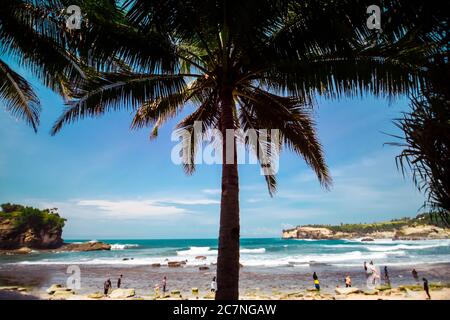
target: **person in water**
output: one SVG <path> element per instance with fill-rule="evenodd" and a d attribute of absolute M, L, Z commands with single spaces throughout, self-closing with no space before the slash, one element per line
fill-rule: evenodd
<path fill-rule="evenodd" d="M 347 275 L 345 279 L 345 284 L 347 288 L 352 286 L 352 281 L 349 275 Z"/>
<path fill-rule="evenodd" d="M 120 288 L 122 283 L 122 279 L 123 275 L 121 274 L 118 279 L 117 282 L 117 288 Z"/>
<path fill-rule="evenodd" d="M 217 288 L 216 279 L 216 277 L 213 277 L 211 284 L 211 292 L 214 292 L 212 293 L 216 292 Z"/>
<path fill-rule="evenodd" d="M 316 273 L 315 271 L 313 274 L 314 285 L 317 290 L 320 291 L 320 285 L 317 274 Z"/>
<path fill-rule="evenodd" d="M 423 280 L 423 284 L 424 290 L 429 300 L 430 298 L 431 300 L 430 292 L 429 294 L 429 289 L 428 280 L 425 278 L 421 279 Z"/>
<path fill-rule="evenodd" d="M 104 295 L 106 296 L 108 294 L 111 287 L 112 286 L 111 281 L 112 280 L 108 279 L 104 282 Z"/>
<path fill-rule="evenodd" d="M 162 286 L 163 288 L 163 292 L 165 295 L 167 283 L 167 279 L 165 275 L 163 278 Z"/>

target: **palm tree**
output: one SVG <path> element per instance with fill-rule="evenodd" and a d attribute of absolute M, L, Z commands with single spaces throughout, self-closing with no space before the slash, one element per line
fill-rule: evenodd
<path fill-rule="evenodd" d="M 334 98 L 360 95 L 367 92 L 375 95 L 392 97 L 410 92 L 418 87 L 420 72 L 407 64 L 379 56 L 370 43 L 378 36 L 367 28 L 365 11 L 370 1 L 287 1 L 265 0 L 227 1 L 222 0 L 192 1 L 158 0 L 154 1 L 128 0 L 120 7 L 115 7 L 113 1 L 109 1 L 108 13 L 94 10 L 88 18 L 91 23 L 79 31 L 78 54 L 85 64 L 97 70 L 87 80 L 76 83 L 68 107 L 54 125 L 52 133 L 56 134 L 64 125 L 86 117 L 96 117 L 110 111 L 126 109 L 134 111 L 133 128 L 153 126 L 151 137 L 157 135 L 159 127 L 170 118 L 175 117 L 188 102 L 196 105 L 196 110 L 178 124 L 177 128 L 190 131 L 189 142 L 196 146 L 208 129 L 217 128 L 222 132 L 222 185 L 217 273 L 218 290 L 215 299 L 238 299 L 239 245 L 240 230 L 238 164 L 225 162 L 229 154 L 236 160 L 236 136 L 226 138 L 226 130 L 254 128 L 259 135 L 262 129 L 279 129 L 282 145 L 300 155 L 314 171 L 320 183 L 326 188 L 332 184 L 311 114 L 316 94 Z M 194 172 L 193 160 L 196 148 L 192 148 L 184 168 L 188 174 Z M 275 174 L 265 175 L 269 193 L 276 191 Z M 194 121 L 203 121 L 203 130 L 199 135 L 194 135 Z M 259 161 L 265 168 L 264 153 Z M 259 144 L 248 147 L 258 150 Z M 227 143 L 232 145 L 231 151 L 226 148 Z"/>
<path fill-rule="evenodd" d="M 428 93 L 423 96 L 417 97 L 412 99 L 412 110 L 404 114 L 402 118 L 396 120 L 395 123 L 404 133 L 404 137 L 399 137 L 403 142 L 391 143 L 393 145 L 399 146 L 403 148 L 402 152 L 397 158 L 397 163 L 404 175 L 407 168 L 412 170 L 414 182 L 419 191 L 425 192 L 426 200 L 423 207 L 429 209 L 438 215 L 430 215 L 438 218 L 450 228 L 450 117 L 450 103 L 441 95 Z"/>
<path fill-rule="evenodd" d="M 397 10 L 401 15 L 396 18 L 402 21 L 390 26 L 402 26 L 386 32 L 379 48 L 382 55 L 394 57 L 398 60 L 407 61 L 423 71 L 427 81 L 420 88 L 420 92 L 410 97 L 411 111 L 403 113 L 401 118 L 395 120 L 395 125 L 403 131 L 404 137 L 396 136 L 402 141 L 388 144 L 403 147 L 402 152 L 396 157 L 397 165 L 404 175 L 410 170 L 415 184 L 418 190 L 424 193 L 426 199 L 422 208 L 430 210 L 437 215 L 431 215 L 449 226 L 450 222 L 450 92 L 449 34 L 448 17 L 445 5 L 441 2 L 433 2 L 427 3 L 420 1 L 410 2 L 406 5 L 396 4 Z M 391 41 L 394 36 L 401 41 Z"/>
<path fill-rule="evenodd" d="M 74 56 L 67 50 L 69 38 L 64 26 L 66 17 L 59 11 L 54 10 L 56 5 L 62 6 L 58 0 L 5 0 L 0 7 L 0 37 L 1 53 L 8 59 L 16 61 L 19 65 L 25 67 L 45 85 L 66 98 L 69 89 L 68 81 L 75 81 L 84 75 L 78 66 L 79 62 L 75 60 Z M 6 108 L 13 115 L 24 120 L 36 131 L 39 124 L 40 102 L 30 83 L 22 76 L 13 70 L 4 60 L 0 58 L 0 98 L 5 104 Z"/>

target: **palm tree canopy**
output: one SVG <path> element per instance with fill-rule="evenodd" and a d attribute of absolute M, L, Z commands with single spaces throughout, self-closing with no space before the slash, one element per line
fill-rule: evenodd
<path fill-rule="evenodd" d="M 196 111 L 180 122 L 178 127 L 193 132 L 194 121 L 203 121 L 204 129 L 221 127 L 221 104 L 227 95 L 233 108 L 235 127 L 261 129 L 280 129 L 281 143 L 302 156 L 315 172 L 321 184 L 328 188 L 331 181 L 312 118 L 311 109 L 317 94 L 332 98 L 361 95 L 365 93 L 390 97 L 416 92 L 423 80 L 423 70 L 414 62 L 421 57 L 420 51 L 407 60 L 391 52 L 399 52 L 395 44 L 406 39 L 421 40 L 432 31 L 434 24 L 423 26 L 418 24 L 414 17 L 401 24 L 401 28 L 388 25 L 382 34 L 367 28 L 365 11 L 372 1 L 289 1 L 265 0 L 223 1 L 127 0 L 119 7 L 115 1 L 101 1 L 107 9 L 98 11 L 92 1 L 71 1 L 86 8 L 87 22 L 78 33 L 77 55 L 85 65 L 96 70 L 87 79 L 76 82 L 67 109 L 54 125 L 52 133 L 57 133 L 63 125 L 85 117 L 99 116 L 108 111 L 124 108 L 135 111 L 132 128 L 153 126 L 152 135 L 156 135 L 161 124 L 178 114 L 187 102 L 197 105 Z M 395 1 L 382 1 L 386 8 L 385 16 L 395 17 L 395 10 L 406 8 L 408 13 L 417 13 L 414 1 L 409 5 Z M 270 193 L 276 188 L 275 176 L 266 176 Z M 190 174 L 195 168 L 189 163 L 185 168 Z M 191 135 L 192 143 L 198 143 L 199 137 Z"/>
<path fill-rule="evenodd" d="M 80 63 L 72 53 L 68 50 L 71 46 L 70 34 L 65 31 L 65 17 L 60 10 L 54 9 L 62 7 L 60 1 L 52 0 L 5 0 L 0 7 L 0 53 L 28 70 L 45 85 L 64 97 L 68 97 L 70 89 L 69 82 L 78 81 L 85 76 L 79 67 Z M 39 124 L 40 103 L 29 82 L 8 66 L 4 60 L 0 60 L 0 99 L 5 102 L 7 110 L 10 110 L 13 115 L 23 119 L 36 131 Z"/>

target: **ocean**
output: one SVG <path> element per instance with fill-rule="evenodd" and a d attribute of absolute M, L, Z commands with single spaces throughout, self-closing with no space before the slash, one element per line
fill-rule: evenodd
<path fill-rule="evenodd" d="M 241 239 L 240 261 L 243 266 L 254 267 L 307 267 L 311 265 L 327 265 L 338 267 L 361 266 L 364 261 L 375 261 L 378 265 L 395 266 L 405 266 L 419 264 L 442 263 L 450 263 L 450 240 L 399 241 L 385 240 L 377 240 L 370 242 L 362 242 L 358 239 L 354 240 L 305 240 L 270 238 L 261 239 Z M 28 255 L 6 256 L 0 256 L 0 263 L 5 264 L 34 265 L 70 264 L 83 265 L 148 265 L 159 263 L 163 266 L 169 261 L 186 261 L 186 266 L 193 266 L 210 265 L 216 263 L 217 255 L 217 240 L 209 239 L 133 240 L 98 239 L 112 245 L 112 251 L 74 252 L 40 253 L 36 251 Z M 87 240 L 70 240 L 69 242 L 81 242 Z M 195 259 L 203 255 L 206 259 Z"/>
<path fill-rule="evenodd" d="M 270 296 L 277 292 L 293 292 L 313 287 L 312 272 L 319 274 L 322 292 L 333 293 L 336 286 L 342 286 L 346 275 L 351 276 L 354 286 L 361 288 L 367 288 L 367 279 L 363 266 L 364 261 L 371 262 L 383 273 L 384 266 L 388 266 L 390 280 L 393 286 L 418 282 L 411 274 L 413 268 L 417 270 L 420 276 L 424 276 L 431 282 L 450 283 L 450 240 L 405 241 L 377 240 L 370 242 L 362 242 L 358 240 L 301 240 L 273 238 L 269 239 L 241 239 L 240 259 L 241 265 L 239 283 L 242 294 L 263 294 Z M 192 288 L 199 288 L 203 295 L 208 292 L 211 280 L 216 275 L 217 241 L 212 239 L 162 240 L 129 240 L 97 239 L 112 244 L 112 251 L 40 253 L 35 251 L 26 255 L 0 256 L 0 285 L 22 285 L 33 289 L 36 293 L 43 292 L 51 285 L 57 283 L 65 285 L 73 266 L 78 266 L 81 277 L 81 287 L 77 289 L 78 293 L 86 294 L 102 290 L 104 281 L 110 277 L 114 284 L 119 275 L 123 274 L 123 286 L 135 289 L 138 295 L 154 294 L 154 286 L 160 284 L 163 277 L 167 277 L 169 289 L 181 290 L 184 296 L 189 295 Z M 166 265 L 170 261 L 187 261 L 182 267 L 171 268 Z M 69 242 L 82 242 L 82 240 L 72 240 Z M 156 268 L 151 264 L 162 264 Z M 207 259 L 195 259 L 200 256 Z"/>

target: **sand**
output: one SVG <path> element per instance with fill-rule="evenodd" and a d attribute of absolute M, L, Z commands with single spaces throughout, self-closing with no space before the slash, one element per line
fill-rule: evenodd
<path fill-rule="evenodd" d="M 411 266 L 397 267 L 389 267 L 390 278 L 393 290 L 376 291 L 368 289 L 365 276 L 361 267 L 336 268 L 332 266 L 314 266 L 312 267 L 280 267 L 268 268 L 242 267 L 240 274 L 240 289 L 241 299 L 310 300 L 322 300 L 326 299 L 345 300 L 359 299 L 364 300 L 413 300 L 426 298 L 420 283 L 416 282 L 411 275 Z M 65 299 L 88 299 L 89 294 L 103 291 L 103 282 L 110 277 L 115 289 L 117 276 L 123 274 L 123 288 L 135 288 L 135 295 L 132 299 L 155 299 L 155 285 L 160 284 L 163 276 L 167 277 L 168 294 L 173 290 L 179 290 L 183 299 L 210 299 L 214 297 L 209 293 L 211 279 L 216 271 L 213 266 L 208 270 L 200 270 L 195 267 L 181 267 L 177 268 L 142 266 L 88 265 L 81 265 L 81 287 L 75 290 L 75 294 L 61 297 Z M 18 286 L 25 287 L 27 291 L 10 293 L 11 290 L 0 290 L 0 299 L 36 299 L 54 299 L 44 291 L 53 284 L 61 284 L 65 287 L 67 279 L 70 275 L 66 273 L 68 265 L 22 265 L 2 264 L 0 268 L 0 286 Z M 432 299 L 442 300 L 450 300 L 450 294 L 448 286 L 450 282 L 450 264 L 414 265 L 420 277 L 426 277 L 431 284 L 441 284 L 440 289 L 431 291 Z M 351 276 L 354 286 L 366 293 L 357 293 L 344 296 L 336 294 L 335 290 L 336 286 L 343 287 L 343 279 L 347 274 Z M 314 291 L 312 281 L 312 271 L 318 272 L 321 283 L 321 293 Z M 166 299 L 180 299 L 179 295 L 170 295 Z M 414 290 L 401 287 L 406 285 L 415 285 Z M 192 294 L 192 288 L 198 288 L 199 295 Z M 101 299 L 111 299 L 105 296 Z"/>

